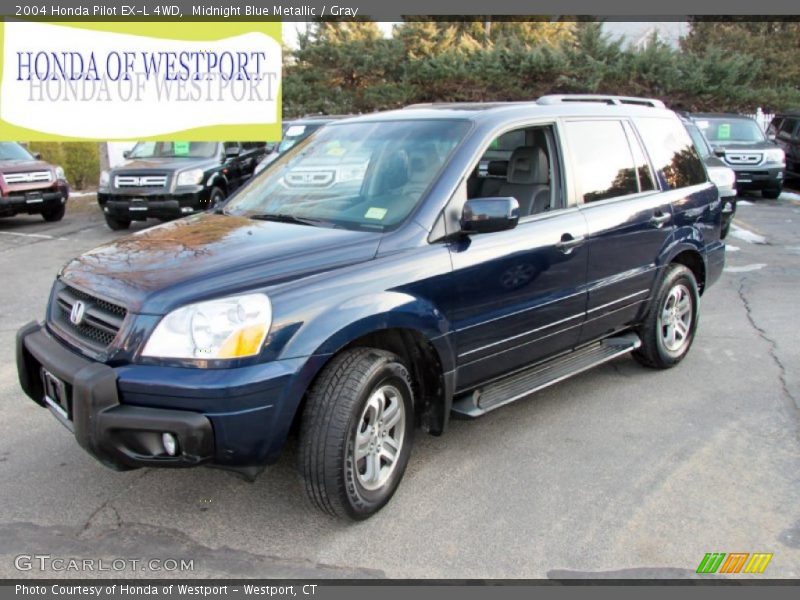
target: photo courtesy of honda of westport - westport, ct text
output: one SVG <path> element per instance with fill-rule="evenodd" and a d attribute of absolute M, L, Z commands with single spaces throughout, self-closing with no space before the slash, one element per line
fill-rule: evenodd
<path fill-rule="evenodd" d="M 674 2 L 665 8 L 622 0 L 494 1 L 377 2 L 145 0 L 129 5 L 64 0 L 0 6 L 0 598 L 330 598 L 416 595 L 483 599 L 486 584 L 500 600 L 573 593 L 627 600 L 646 594 L 795 596 L 800 572 L 800 345 L 793 322 L 800 285 L 800 16 L 785 0 Z"/>

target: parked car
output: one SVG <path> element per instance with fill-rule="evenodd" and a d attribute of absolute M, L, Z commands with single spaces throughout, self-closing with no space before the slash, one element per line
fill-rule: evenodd
<path fill-rule="evenodd" d="M 721 236 L 724 240 L 728 234 L 736 212 L 737 194 L 735 172 L 729 167 L 716 155 L 700 129 L 690 119 L 684 119 L 683 123 L 690 135 L 700 156 L 704 163 L 710 179 L 717 186 L 722 204 L 723 218 L 721 232 Z"/>
<path fill-rule="evenodd" d="M 328 123 L 341 119 L 344 116 L 308 116 L 303 118 L 282 122 L 282 139 L 259 163 L 256 167 L 255 173 L 258 174 L 279 157 L 297 144 L 305 139 Z"/>
<path fill-rule="evenodd" d="M 8 217 L 20 214 L 39 214 L 48 222 L 60 221 L 64 216 L 69 195 L 69 185 L 62 167 L 53 165 L 41 160 L 39 153 L 33 154 L 16 142 L 0 142 L 0 217 Z"/>
<path fill-rule="evenodd" d="M 715 152 L 736 174 L 736 183 L 738 191 L 749 190 L 759 190 L 765 198 L 776 199 L 781 193 L 784 181 L 785 157 L 783 150 L 766 136 L 754 119 L 742 115 L 718 113 L 694 113 L 692 118 L 711 145 Z"/>
<path fill-rule="evenodd" d="M 409 460 L 416 427 L 435 435 L 445 432 L 451 414 L 474 418 L 594 366 L 629 353 L 646 366 L 664 370 L 684 360 L 695 338 L 702 293 L 720 277 L 725 260 L 720 199 L 681 120 L 657 102 L 604 96 L 600 103 L 566 95 L 527 103 L 450 104 L 374 114 L 332 123 L 284 155 L 220 209 L 165 224 L 90 251 L 67 263 L 56 278 L 44 323 L 27 323 L 16 336 L 19 380 L 26 394 L 72 431 L 81 446 L 111 468 L 221 466 L 252 476 L 279 457 L 291 430 L 298 434 L 298 467 L 310 499 L 323 511 L 351 519 L 365 519 L 385 505 L 397 488 Z M 353 164 L 367 162 L 354 181 L 329 180 L 323 192 L 290 182 L 309 165 Z M 500 185 L 479 173 L 487 153 L 507 146 L 514 140 Z"/>
<path fill-rule="evenodd" d="M 786 159 L 786 177 L 791 177 L 796 178 L 800 177 L 800 111 L 789 111 L 782 113 L 778 113 L 772 120 L 767 130 L 767 134 L 768 138 L 776 143 L 784 151 Z"/>
<path fill-rule="evenodd" d="M 207 210 L 222 202 L 248 180 L 265 151 L 266 144 L 261 142 L 140 142 L 125 153 L 126 163 L 100 174 L 97 198 L 110 228 L 114 230 L 126 230 L 133 220 L 145 220 L 155 218 L 165 221 Z"/>

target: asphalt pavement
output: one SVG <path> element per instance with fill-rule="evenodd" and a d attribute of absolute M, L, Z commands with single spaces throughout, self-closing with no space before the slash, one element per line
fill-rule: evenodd
<path fill-rule="evenodd" d="M 391 503 L 374 518 L 359 524 L 342 523 L 313 511 L 295 471 L 293 449 L 252 483 L 215 469 L 110 471 L 86 454 L 51 414 L 26 398 L 17 384 L 13 335 L 23 323 L 43 317 L 51 283 L 59 268 L 71 257 L 120 235 L 107 229 L 90 197 L 76 200 L 61 223 L 44 223 L 38 216 L 0 219 L 0 577 L 76 577 L 80 576 L 498 578 L 592 577 L 691 577 L 706 552 L 766 552 L 774 555 L 762 577 L 800 578 L 800 346 L 797 308 L 800 297 L 800 195 L 784 194 L 778 201 L 744 197 L 729 241 L 726 272 L 702 299 L 699 331 L 690 355 L 674 370 L 655 372 L 625 356 L 474 421 L 456 421 L 442 438 L 419 433 L 405 478 Z M 69 570 L 69 563 L 49 563 L 54 558 L 93 560 L 94 572 Z M 192 570 L 171 571 L 172 563 L 146 563 L 152 559 L 192 560 Z"/>

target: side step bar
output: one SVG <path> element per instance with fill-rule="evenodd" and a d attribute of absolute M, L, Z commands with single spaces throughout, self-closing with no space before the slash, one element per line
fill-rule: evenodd
<path fill-rule="evenodd" d="M 529 395 L 544 388 L 637 349 L 642 342 L 634 332 L 623 335 L 609 338 L 571 352 L 565 355 L 494 381 L 464 396 L 455 398 L 452 409 L 456 414 L 474 418 Z"/>

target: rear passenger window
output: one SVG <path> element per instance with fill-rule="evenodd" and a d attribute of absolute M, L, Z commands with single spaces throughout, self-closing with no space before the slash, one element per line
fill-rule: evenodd
<path fill-rule="evenodd" d="M 689 135 L 685 128 L 678 120 L 659 118 L 640 118 L 635 121 L 656 170 L 670 189 L 677 189 L 707 182 L 705 170 Z"/>
<path fill-rule="evenodd" d="M 570 121 L 565 124 L 566 135 L 572 156 L 575 162 L 574 166 L 578 181 L 579 193 L 585 203 L 633 194 L 639 191 L 635 164 L 627 138 L 621 122 L 610 120 L 608 121 Z"/>
<path fill-rule="evenodd" d="M 794 137 L 794 132 L 797 120 L 786 118 L 780 128 L 779 133 L 780 136 L 786 138 L 790 138 Z"/>

